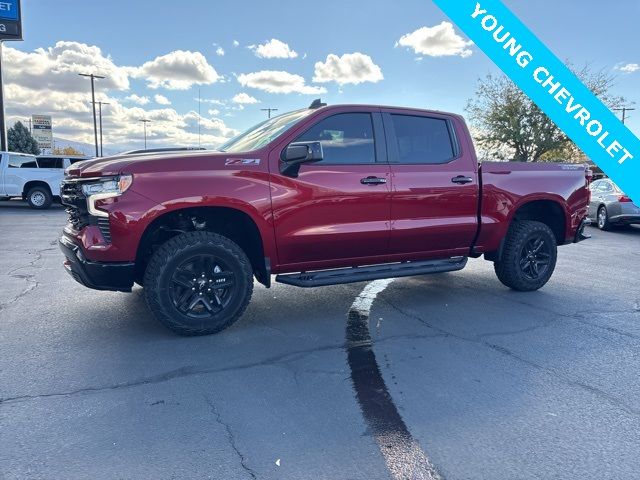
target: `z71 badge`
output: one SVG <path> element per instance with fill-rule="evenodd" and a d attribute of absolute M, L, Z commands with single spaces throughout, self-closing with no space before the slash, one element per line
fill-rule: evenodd
<path fill-rule="evenodd" d="M 261 161 L 258 157 L 258 159 L 236 158 L 227 158 L 225 161 L 225 165 L 246 165 L 244 166 L 251 165 L 259 165 Z"/>

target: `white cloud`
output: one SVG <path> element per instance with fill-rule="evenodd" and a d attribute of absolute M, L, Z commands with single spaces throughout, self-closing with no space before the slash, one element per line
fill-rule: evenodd
<path fill-rule="evenodd" d="M 32 52 L 25 52 L 5 45 L 3 63 L 4 82 L 8 83 L 17 82 L 26 87 L 37 89 L 45 89 L 62 92 L 87 91 L 90 87 L 88 79 L 77 74 L 81 73 L 92 73 L 107 77 L 103 79 L 95 79 L 96 90 L 101 90 L 106 88 L 124 90 L 129 89 L 129 81 L 126 67 L 120 67 L 115 65 L 109 56 L 105 56 L 99 47 L 77 42 L 59 41 L 53 47 L 45 48 L 39 48 Z"/>
<path fill-rule="evenodd" d="M 234 47 L 238 47 L 240 44 L 241 43 L 237 40 L 233 40 L 233 45 Z"/>
<path fill-rule="evenodd" d="M 209 109 L 208 112 L 209 115 L 213 117 L 218 116 L 220 114 L 220 110 L 216 109 Z"/>
<path fill-rule="evenodd" d="M 403 35 L 395 45 L 412 49 L 416 54 L 436 57 L 449 56 L 469 57 L 473 52 L 468 47 L 474 43 L 467 41 L 455 32 L 453 25 L 449 22 L 444 21 L 438 25 L 431 27 L 422 27 L 410 33 Z"/>
<path fill-rule="evenodd" d="M 238 75 L 237 80 L 242 86 L 259 89 L 271 93 L 290 93 L 315 94 L 326 93 L 326 89 L 322 87 L 306 85 L 302 76 L 283 71 L 262 70 L 261 71 Z"/>
<path fill-rule="evenodd" d="M 157 104 L 164 105 L 171 105 L 171 101 L 166 97 L 162 95 L 158 94 L 157 93 L 154 97 L 154 99 Z"/>
<path fill-rule="evenodd" d="M 178 90 L 186 90 L 197 84 L 211 84 L 221 79 L 220 75 L 216 71 L 207 61 L 202 53 L 196 52 L 177 50 L 144 63 L 141 67 L 130 69 L 132 76 L 146 79 L 150 88 L 164 88 Z"/>
<path fill-rule="evenodd" d="M 192 146 L 198 144 L 197 126 L 198 114 L 194 112 L 182 114 L 170 107 L 144 108 L 151 102 L 150 97 L 131 92 L 123 100 L 119 94 L 111 96 L 110 92 L 127 90 L 129 86 L 129 76 L 135 67 L 118 66 L 110 57 L 104 55 L 99 47 L 73 42 L 58 42 L 52 47 L 26 52 L 4 46 L 5 105 L 8 122 L 23 120 L 34 113 L 51 115 L 53 119 L 53 132 L 56 137 L 93 144 L 93 125 L 90 106 L 90 84 L 86 78 L 77 75 L 81 72 L 95 72 L 109 77 L 95 82 L 97 98 L 110 104 L 103 106 L 103 121 L 105 150 L 122 150 L 141 147 L 143 125 L 138 120 L 146 117 L 153 121 L 148 126 L 149 144 L 155 146 Z M 200 117 L 203 146 L 217 146 L 238 132 L 228 126 L 222 120 Z M 168 99 L 158 94 L 154 101 L 162 103 Z"/>
<path fill-rule="evenodd" d="M 616 67 L 616 69 L 622 72 L 627 73 L 633 73 L 637 71 L 640 71 L 640 64 L 636 63 L 627 63 L 629 64 L 620 65 Z"/>
<path fill-rule="evenodd" d="M 345 54 L 340 57 L 334 54 L 329 54 L 324 62 L 316 62 L 314 72 L 313 82 L 327 82 L 336 81 L 339 85 L 350 84 L 357 84 L 365 82 L 377 82 L 383 79 L 383 75 L 380 67 L 373 62 L 370 56 L 358 52 Z"/>
<path fill-rule="evenodd" d="M 209 103 L 214 105 L 218 105 L 220 106 L 225 105 L 225 102 L 221 100 L 217 99 L 211 99 L 201 98 L 200 101 L 204 103 Z M 198 101 L 198 98 L 194 98 L 194 100 Z"/>
<path fill-rule="evenodd" d="M 297 52 L 291 49 L 289 45 L 277 39 L 272 39 L 265 43 L 258 45 L 252 45 L 247 48 L 253 50 L 256 56 L 262 58 L 294 58 L 298 56 Z"/>
<path fill-rule="evenodd" d="M 232 102 L 239 104 L 252 104 L 259 103 L 259 101 L 255 98 L 243 92 L 237 94 L 232 98 Z"/>
<path fill-rule="evenodd" d="M 149 97 L 145 96 L 140 96 L 136 94 L 132 94 L 124 98 L 127 100 L 139 105 L 145 105 L 149 103 L 150 101 Z"/>
<path fill-rule="evenodd" d="M 225 54 L 225 50 L 220 46 L 218 46 L 215 51 L 216 55 L 220 56 L 224 56 Z"/>

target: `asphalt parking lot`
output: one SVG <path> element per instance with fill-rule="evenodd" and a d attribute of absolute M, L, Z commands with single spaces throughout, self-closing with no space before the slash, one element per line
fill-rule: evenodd
<path fill-rule="evenodd" d="M 56 240 L 66 217 L 61 207 L 42 212 L 30 210 L 21 202 L 0 202 L 0 275 L 0 479 L 63 478 L 379 479 L 403 477 L 461 479 L 638 479 L 640 434 L 640 228 L 608 232 L 591 229 L 592 240 L 560 249 L 557 271 L 547 286 L 535 293 L 514 293 L 497 282 L 491 263 L 473 259 L 462 272 L 400 279 L 371 287 L 365 283 L 305 290 L 278 284 L 269 290 L 257 285 L 252 302 L 243 319 L 219 335 L 181 339 L 165 329 L 149 315 L 140 288 L 129 294 L 91 291 L 77 284 L 65 273 Z M 353 311 L 357 302 L 371 304 L 368 317 Z"/>

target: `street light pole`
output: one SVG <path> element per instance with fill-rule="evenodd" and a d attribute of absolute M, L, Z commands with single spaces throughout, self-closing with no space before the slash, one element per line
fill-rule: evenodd
<path fill-rule="evenodd" d="M 145 119 L 140 119 L 139 121 L 143 123 L 144 127 L 144 148 L 146 151 L 147 147 L 147 129 L 146 127 L 147 123 L 151 122 L 151 120 Z"/>
<path fill-rule="evenodd" d="M 98 102 L 97 102 L 99 106 L 99 119 L 100 141 L 100 157 L 104 156 L 103 155 L 103 136 L 102 115 L 102 105 L 107 105 L 111 104 L 108 102 L 104 102 L 100 101 Z"/>
<path fill-rule="evenodd" d="M 94 136 L 95 142 L 95 147 L 96 157 L 99 157 L 98 140 L 97 122 L 96 113 L 96 109 L 94 80 L 96 79 L 103 79 L 106 77 L 93 74 L 88 74 L 80 73 L 79 76 L 90 77 L 91 81 L 92 105 L 93 109 Z"/>
<path fill-rule="evenodd" d="M 5 121 L 4 98 L 3 86 L 2 77 L 2 46 L 4 42 L 0 41 L 0 151 L 8 151 L 7 134 Z"/>

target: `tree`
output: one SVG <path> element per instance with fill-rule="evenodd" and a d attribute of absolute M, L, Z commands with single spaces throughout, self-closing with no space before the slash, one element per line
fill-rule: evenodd
<path fill-rule="evenodd" d="M 37 143 L 27 128 L 19 121 L 7 131 L 8 141 L 8 147 L 9 151 L 38 155 L 41 153 Z"/>
<path fill-rule="evenodd" d="M 585 156 L 576 146 L 508 77 L 488 75 L 485 79 L 480 79 L 475 97 L 469 100 L 466 108 L 476 142 L 482 152 L 481 156 L 515 160 L 524 162 L 545 161 L 573 161 L 584 160 Z M 593 72 L 586 66 L 574 72 L 597 97 L 611 109 L 621 106 L 625 98 L 612 95 L 610 91 L 615 79 L 602 71 Z"/>
<path fill-rule="evenodd" d="M 85 154 L 71 146 L 66 146 L 68 147 L 61 148 L 57 147 L 53 150 L 53 154 L 55 155 L 74 156 L 84 156 Z"/>

